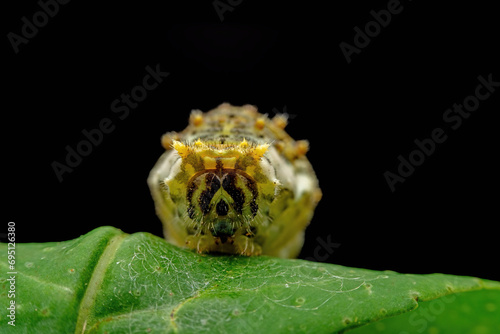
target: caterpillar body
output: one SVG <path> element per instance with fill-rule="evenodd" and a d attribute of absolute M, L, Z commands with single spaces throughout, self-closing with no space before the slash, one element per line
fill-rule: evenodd
<path fill-rule="evenodd" d="M 193 249 L 200 253 L 211 252 L 238 254 L 249 256 L 262 254 L 292 259 L 298 255 L 304 242 L 304 232 L 321 197 L 321 192 L 314 170 L 305 155 L 309 147 L 308 142 L 304 140 L 295 141 L 284 130 L 287 123 L 287 114 L 279 114 L 272 118 L 258 112 L 254 106 L 246 105 L 239 107 L 225 103 L 204 114 L 198 110 L 191 111 L 188 127 L 181 132 L 169 132 L 162 136 L 162 144 L 166 150 L 149 174 L 148 183 L 155 203 L 156 211 L 163 224 L 165 237 L 171 243 Z"/>

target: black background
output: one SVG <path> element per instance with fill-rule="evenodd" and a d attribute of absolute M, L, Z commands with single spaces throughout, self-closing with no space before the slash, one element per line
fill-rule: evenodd
<path fill-rule="evenodd" d="M 493 120 L 498 112 L 500 87 L 454 132 L 442 120 L 445 111 L 474 93 L 480 75 L 500 81 L 499 22 L 496 10 L 487 6 L 456 3 L 438 8 L 435 4 L 404 0 L 402 13 L 392 16 L 391 22 L 348 64 L 339 46 L 340 42 L 353 43 L 355 25 L 361 28 L 373 19 L 369 12 L 387 8 L 388 1 L 372 1 L 366 4 L 343 1 L 330 5 L 305 3 L 242 1 L 220 17 L 211 2 L 176 2 L 161 5 L 151 2 L 119 3 L 115 5 L 74 1 L 60 6 L 59 12 L 15 53 L 7 37 L 8 32 L 21 33 L 23 15 L 31 20 L 40 7 L 34 0 L 23 4 L 5 11 L 4 60 L 5 69 L 2 113 L 4 200 L 5 221 L 15 221 L 17 242 L 41 242 L 73 239 L 101 225 L 112 225 L 128 233 L 145 231 L 162 236 L 161 223 L 155 214 L 146 181 L 149 171 L 163 151 L 159 139 L 164 132 L 184 129 L 191 109 L 209 110 L 224 102 L 256 105 L 263 114 L 286 110 L 291 116 L 287 130 L 295 139 L 308 139 L 312 145 L 308 156 L 316 170 L 323 193 L 300 257 L 312 257 L 320 238 L 341 244 L 325 261 L 355 267 L 416 273 L 439 272 L 500 280 L 498 269 L 498 122 Z M 407 157 L 416 147 L 413 140 L 429 138 L 432 129 L 443 126 L 449 138 L 392 193 L 382 174 L 397 171 L 399 154 Z M 95 129 L 103 118 L 110 118 L 116 128 L 60 183 L 50 165 L 55 161 L 64 162 L 67 144 L 74 148 L 84 138 L 81 131 Z M 122 121 L 110 109 L 111 102 L 141 83 L 147 66 L 156 67 L 171 74 Z"/>

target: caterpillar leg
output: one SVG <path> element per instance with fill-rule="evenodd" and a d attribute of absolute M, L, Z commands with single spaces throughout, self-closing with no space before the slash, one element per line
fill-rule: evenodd
<path fill-rule="evenodd" d="M 236 253 L 247 256 L 252 256 L 261 255 L 262 251 L 262 249 L 260 245 L 256 243 L 253 239 L 248 237 L 244 235 L 238 235 L 232 238 L 234 240 L 233 244 Z"/>
<path fill-rule="evenodd" d="M 191 235 L 186 237 L 186 245 L 188 248 L 196 250 L 199 253 L 205 253 L 216 250 L 217 246 L 216 244 L 213 236 L 203 235 Z"/>

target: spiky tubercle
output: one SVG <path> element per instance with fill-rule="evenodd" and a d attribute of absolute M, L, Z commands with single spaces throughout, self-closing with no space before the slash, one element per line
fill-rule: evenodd
<path fill-rule="evenodd" d="M 203 169 L 215 169 L 219 168 L 232 169 L 240 169 L 245 170 L 248 165 L 256 164 L 266 152 L 270 145 L 269 143 L 261 144 L 250 143 L 244 139 L 238 143 L 225 143 L 206 141 L 202 141 L 199 139 L 192 143 L 183 143 L 174 139 L 172 146 L 183 160 L 187 161 L 192 160 L 203 161 Z M 199 167 L 194 170 L 201 170 Z"/>

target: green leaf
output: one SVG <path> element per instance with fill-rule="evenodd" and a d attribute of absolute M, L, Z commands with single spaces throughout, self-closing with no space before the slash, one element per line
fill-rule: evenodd
<path fill-rule="evenodd" d="M 147 233 L 129 235 L 111 227 L 101 227 L 75 240 L 57 243 L 35 244 L 16 244 L 15 274 L 11 275 L 6 261 L 1 261 L 0 296 L 1 323 L 0 328 L 1 333 L 200 333 L 287 333 L 291 332 L 332 333 L 353 329 L 352 333 L 500 333 L 500 283 L 476 278 L 437 274 L 429 275 L 405 275 L 387 271 L 380 272 L 300 260 L 290 260 L 267 257 L 249 257 L 202 255 L 170 245 L 162 239 Z M 15 327 L 8 324 L 9 302 L 15 301 Z M 0 254 L 7 254 L 7 244 L 0 244 Z M 11 285 L 12 280 L 6 280 L 11 276 L 15 276 L 15 284 Z M 15 297 L 9 297 L 10 292 L 15 290 Z"/>

